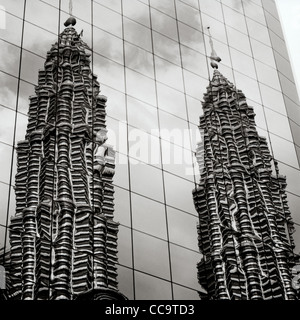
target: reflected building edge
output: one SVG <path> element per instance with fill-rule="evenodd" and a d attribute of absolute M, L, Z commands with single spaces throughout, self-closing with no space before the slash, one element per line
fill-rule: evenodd
<path fill-rule="evenodd" d="M 197 248 L 197 212 L 194 207 L 191 191 L 199 181 L 199 172 L 196 160 L 189 159 L 180 166 L 171 161 L 168 152 L 196 152 L 198 138 L 192 134 L 198 130 L 199 117 L 203 114 L 201 103 L 209 78 L 214 77 L 209 66 L 209 40 L 207 26 L 211 27 L 215 48 L 222 57 L 219 67 L 225 77 L 246 94 L 248 105 L 254 105 L 258 134 L 266 136 L 271 154 L 278 162 L 280 173 L 287 176 L 286 190 L 296 230 L 294 236 L 297 254 L 300 250 L 298 232 L 299 215 L 295 209 L 300 205 L 300 195 L 297 178 L 299 174 L 299 146 L 297 136 L 300 124 L 300 107 L 288 56 L 274 0 L 250 0 L 246 1 L 218 0 L 134 0 L 100 0 L 86 1 L 73 0 L 73 13 L 77 20 L 77 31 L 83 30 L 83 40 L 92 45 L 92 68 L 102 86 L 102 93 L 108 97 L 107 122 L 109 140 L 120 136 L 119 132 L 130 137 L 136 128 L 147 133 L 150 139 L 154 128 L 159 159 L 154 163 L 132 152 L 133 141 L 121 144 L 116 141 L 116 163 L 114 179 L 115 193 L 115 221 L 121 222 L 119 235 L 122 239 L 119 249 L 118 279 L 120 290 L 131 299 L 154 299 L 155 295 L 172 299 L 199 298 L 197 291 L 203 291 L 197 280 L 196 262 L 202 260 Z M 0 246 L 8 245 L 7 231 L 13 211 L 16 164 L 16 143 L 20 137 L 25 136 L 27 118 L 21 116 L 27 113 L 29 95 L 33 94 L 38 80 L 38 69 L 42 67 L 48 49 L 61 27 L 57 25 L 68 17 L 66 1 L 16 1 L 2 0 L 8 15 L 16 28 L 8 28 L 7 33 L 0 29 L 0 39 L 4 49 L 0 52 L 1 92 L 0 110 L 11 131 L 0 130 L 0 145 L 7 156 L 0 161 L 6 169 L 1 171 L 0 182 L 4 185 L 2 199 L 6 210 L 1 213 Z M 145 238 L 145 244 L 150 243 L 160 246 L 168 257 L 164 263 L 170 271 L 166 276 L 157 265 L 147 266 L 149 262 L 136 242 L 141 238 Z M 191 129 L 188 144 L 177 143 L 166 138 L 164 129 Z M 138 212 L 139 206 L 148 205 L 147 212 L 148 227 L 144 228 Z M 179 271 L 187 268 L 187 264 L 193 264 L 188 275 L 180 276 Z M 39 46 L 30 33 L 36 33 L 38 37 L 46 35 Z M 159 294 L 153 289 L 154 283 L 163 288 Z M 183 239 L 185 233 L 196 236 Z M 33 14 L 37 9 L 40 15 Z M 122 120 L 122 130 L 119 124 Z"/>

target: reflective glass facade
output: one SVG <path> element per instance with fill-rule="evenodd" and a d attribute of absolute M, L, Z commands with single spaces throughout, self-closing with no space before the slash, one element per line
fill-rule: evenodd
<path fill-rule="evenodd" d="M 194 155 L 200 138 L 198 126 L 202 109 L 201 102 L 213 70 L 209 66 L 210 47 L 207 27 L 210 27 L 215 49 L 223 61 L 219 64 L 220 72 L 246 94 L 248 104 L 254 107 L 259 134 L 267 138 L 270 150 L 279 164 L 280 173 L 287 176 L 287 194 L 296 229 L 295 235 L 296 253 L 300 252 L 300 217 L 298 210 L 300 203 L 300 140 L 300 105 L 291 67 L 275 3 L 271 0 L 92 0 L 73 0 L 73 15 L 77 18 L 76 31 L 83 30 L 83 39 L 92 49 L 92 68 L 101 86 L 101 94 L 108 96 L 107 121 L 109 141 L 116 149 L 115 198 L 115 221 L 120 221 L 118 247 L 119 265 L 118 270 L 119 290 L 130 299 L 198 299 L 197 263 L 201 258 L 198 248 L 196 227 L 198 219 L 193 202 L 192 191 L 199 179 L 198 167 Z M 14 178 L 16 171 L 16 142 L 24 139 L 28 118 L 29 96 L 34 94 L 34 87 L 37 83 L 39 69 L 43 66 L 47 51 L 57 40 L 57 34 L 63 31 L 63 24 L 69 15 L 68 0 L 1 0 L 2 12 L 5 16 L 5 28 L 0 29 L 0 113 L 0 146 L 1 150 L 0 189 L 1 204 L 0 225 L 0 246 L 9 249 L 8 232 L 10 218 L 15 212 Z"/>

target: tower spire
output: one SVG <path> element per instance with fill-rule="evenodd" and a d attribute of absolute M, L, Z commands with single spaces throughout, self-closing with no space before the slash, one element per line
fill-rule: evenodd
<path fill-rule="evenodd" d="M 67 27 L 71 25 L 73 26 L 75 25 L 77 21 L 76 20 L 73 16 L 73 4 L 72 0 L 69 0 L 69 13 L 70 17 L 65 21 L 64 26 Z"/>
<path fill-rule="evenodd" d="M 209 41 L 211 48 L 211 53 L 210 57 L 211 63 L 211 67 L 215 69 L 218 69 L 218 64 L 216 63 L 221 61 L 221 59 L 217 54 L 214 48 L 214 47 L 211 34 L 210 31 L 210 27 L 207 27 L 209 36 Z"/>

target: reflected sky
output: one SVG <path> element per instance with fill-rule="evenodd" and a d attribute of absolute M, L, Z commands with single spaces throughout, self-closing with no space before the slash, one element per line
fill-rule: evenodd
<path fill-rule="evenodd" d="M 101 85 L 101 92 L 108 97 L 107 116 L 108 136 L 117 151 L 115 183 L 116 220 L 121 223 L 119 248 L 121 288 L 128 287 L 128 295 L 138 298 L 148 298 L 156 294 L 158 298 L 174 298 L 194 297 L 197 288 L 196 263 L 200 259 L 197 253 L 196 216 L 191 193 L 194 187 L 195 173 L 193 154 L 200 139 L 196 134 L 202 110 L 201 103 L 212 71 L 209 66 L 210 49 L 207 27 L 210 27 L 215 49 L 222 59 L 219 70 L 243 91 L 256 112 L 256 122 L 261 133 L 267 136 L 272 152 L 281 165 L 281 173 L 287 176 L 287 189 L 290 193 L 291 209 L 296 221 L 300 222 L 295 208 L 300 205 L 299 166 L 290 125 L 291 120 L 295 132 L 299 132 L 300 120 L 300 107 L 292 73 L 278 22 L 270 12 L 265 15 L 260 1 L 221 0 L 199 0 L 201 12 L 198 7 L 198 0 L 168 1 L 151 0 L 151 8 L 142 0 L 95 0 L 92 9 L 90 1 L 73 0 L 73 13 L 77 18 L 76 31 L 83 31 L 83 39 L 94 50 L 93 69 Z M 58 29 L 62 30 L 62 23 L 68 16 L 68 2 L 63 0 L 59 19 L 58 1 L 27 0 L 23 37 L 23 49 L 21 58 L 20 44 L 22 37 L 23 0 L 2 1 L 7 11 L 7 28 L 0 31 L 0 152 L 6 156 L 0 159 L 1 204 L 8 196 L 10 173 L 12 147 L 16 141 L 24 138 L 27 123 L 28 97 L 34 94 L 34 87 L 37 83 L 39 69 L 43 67 L 45 56 L 56 39 Z M 155 141 L 155 149 L 147 149 L 158 161 L 154 164 L 139 155 L 140 150 L 130 148 L 137 142 L 133 136 L 137 133 Z M 191 129 L 187 136 L 188 144 L 183 140 L 174 141 L 163 132 L 165 128 L 169 134 L 174 128 L 182 132 Z M 124 125 L 126 134 L 131 134 L 129 143 L 120 143 L 120 120 Z M 161 266 L 155 264 L 149 253 L 152 249 L 162 259 Z M 135 277 L 136 288 L 130 287 L 129 273 L 131 278 Z M 6 224 L 6 210 L 1 215 L 1 223 Z M 188 264 L 190 268 L 187 275 L 180 272 Z M 14 197 L 12 192 L 10 215 L 13 211 Z M 136 242 L 132 258 L 131 253 L 132 241 Z M 131 227 L 136 230 L 131 240 Z M 137 269 L 134 275 L 128 267 Z M 186 157 L 180 164 L 179 157 Z M 172 289 L 171 278 L 176 284 Z"/>

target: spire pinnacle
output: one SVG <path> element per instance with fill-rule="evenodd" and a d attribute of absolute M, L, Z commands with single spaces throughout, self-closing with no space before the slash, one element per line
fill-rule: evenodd
<path fill-rule="evenodd" d="M 210 31 L 210 27 L 207 27 L 209 36 L 209 41 L 211 48 L 212 52 L 211 50 L 211 55 L 210 57 L 211 63 L 210 63 L 212 68 L 217 69 L 218 69 L 218 64 L 216 63 L 221 61 L 221 59 L 217 54 L 214 48 L 214 47 L 211 34 Z"/>
<path fill-rule="evenodd" d="M 69 0 L 69 13 L 70 17 L 65 21 L 64 26 L 67 27 L 71 25 L 74 26 L 76 24 L 76 20 L 73 16 L 73 4 L 72 0 Z"/>

